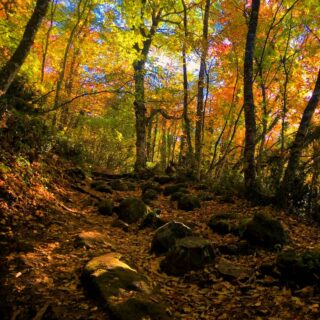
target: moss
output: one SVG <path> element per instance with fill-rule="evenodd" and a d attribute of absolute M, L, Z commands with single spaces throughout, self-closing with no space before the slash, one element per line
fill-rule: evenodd
<path fill-rule="evenodd" d="M 190 211 L 196 208 L 200 208 L 201 206 L 201 204 L 199 198 L 195 196 L 189 195 L 185 195 L 178 200 L 178 209 L 180 209 L 186 211 Z"/>
<path fill-rule="evenodd" d="M 120 180 L 115 180 L 110 183 L 111 188 L 116 191 L 128 191 L 129 188 L 127 184 L 124 182 Z"/>
<path fill-rule="evenodd" d="M 143 201 L 141 199 L 133 198 L 128 198 L 122 201 L 117 209 L 117 213 L 120 219 L 127 223 L 133 223 L 144 217 L 147 213 L 147 208 Z"/>
<path fill-rule="evenodd" d="M 166 186 L 163 191 L 163 194 L 166 196 L 170 195 L 176 192 L 181 191 L 181 189 L 184 189 L 188 187 L 188 184 L 184 183 L 177 183 L 179 184 L 170 185 Z"/>
<path fill-rule="evenodd" d="M 112 215 L 113 211 L 113 206 L 114 208 L 113 201 L 111 199 L 108 199 L 101 201 L 98 206 L 98 212 L 104 215 Z"/>
<path fill-rule="evenodd" d="M 142 200 L 146 203 L 150 203 L 150 201 L 156 199 L 158 196 L 158 192 L 156 190 L 150 189 L 146 189 L 142 196 Z"/>

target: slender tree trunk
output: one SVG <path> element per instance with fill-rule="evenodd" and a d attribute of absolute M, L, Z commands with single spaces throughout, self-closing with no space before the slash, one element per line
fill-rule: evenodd
<path fill-rule="evenodd" d="M 184 30 L 184 37 L 182 50 L 183 72 L 183 90 L 184 94 L 183 103 L 183 110 L 184 128 L 184 132 L 187 143 L 188 149 L 188 161 L 190 161 L 192 167 L 193 159 L 193 151 L 191 135 L 191 129 L 190 120 L 188 116 L 188 103 L 189 105 L 188 96 L 188 77 L 187 73 L 186 50 L 186 45 L 188 34 L 187 8 L 184 0 L 182 0 L 183 10 L 184 16 L 183 14 Z"/>
<path fill-rule="evenodd" d="M 204 113 L 204 84 L 205 76 L 206 60 L 208 49 L 208 24 L 209 18 L 210 0 L 206 0 L 203 24 L 202 47 L 200 62 L 200 67 L 198 81 L 197 109 L 196 129 L 195 134 L 195 175 L 198 180 L 200 179 L 201 160 L 202 148 L 202 129 Z"/>
<path fill-rule="evenodd" d="M 135 92 L 134 96 L 135 98 L 134 104 L 135 112 L 135 117 L 136 139 L 136 154 L 135 171 L 139 172 L 146 167 L 146 127 L 147 121 L 146 117 L 145 94 L 144 84 L 145 72 L 145 60 L 141 60 L 134 63 L 134 72 Z"/>
<path fill-rule="evenodd" d="M 57 5 L 56 1 L 55 0 L 51 3 L 50 18 L 50 24 L 46 34 L 43 52 L 42 55 L 41 74 L 41 83 L 43 83 L 44 79 L 45 71 L 46 59 L 48 51 L 49 45 L 49 41 L 51 32 L 53 28 L 54 16 L 56 11 Z"/>
<path fill-rule="evenodd" d="M 306 138 L 312 117 L 320 100 L 320 69 L 319 69 L 317 78 L 313 93 L 304 111 L 298 130 L 296 134 L 295 139 L 290 149 L 290 151 L 288 163 L 281 186 L 280 194 L 282 203 L 287 206 L 290 194 L 295 187 L 294 183 L 297 176 L 297 170 L 298 172 L 300 158 L 305 144 Z"/>
<path fill-rule="evenodd" d="M 43 19 L 46 14 L 50 1 L 51 0 L 37 0 L 35 8 L 33 13 L 25 28 L 23 36 L 17 48 L 12 56 L 8 62 L 4 66 L 0 71 L 0 97 L 6 93 L 12 82 L 19 71 L 26 58 L 29 53 L 34 41 L 37 32 Z"/>
<path fill-rule="evenodd" d="M 253 0 L 252 5 L 246 42 L 244 62 L 244 101 L 245 123 L 246 132 L 245 135 L 244 164 L 244 174 L 246 191 L 249 197 L 253 195 L 257 189 L 256 182 L 255 154 L 256 138 L 256 130 L 255 109 L 253 91 L 253 60 L 256 34 L 260 4 L 260 0 Z"/>

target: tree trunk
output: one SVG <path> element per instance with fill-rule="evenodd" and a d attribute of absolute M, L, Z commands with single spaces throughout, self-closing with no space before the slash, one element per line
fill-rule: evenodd
<path fill-rule="evenodd" d="M 25 28 L 23 36 L 17 48 L 12 56 L 8 62 L 4 66 L 0 71 L 0 97 L 6 93 L 12 82 L 19 71 L 27 56 L 32 46 L 37 32 L 43 19 L 46 14 L 50 1 L 51 0 L 37 0 L 36 6 L 32 15 Z"/>
<path fill-rule="evenodd" d="M 298 130 L 296 134 L 295 139 L 290 149 L 289 159 L 288 163 L 281 186 L 280 194 L 282 203 L 287 207 L 290 194 L 295 187 L 295 180 L 297 176 L 301 154 L 305 144 L 306 138 L 312 117 L 315 111 L 320 99 L 320 69 L 319 69 L 317 78 L 314 90 L 312 95 L 304 111 Z"/>
<path fill-rule="evenodd" d="M 183 9 L 184 15 L 183 14 L 184 30 L 184 37 L 182 50 L 183 72 L 183 89 L 184 93 L 183 104 L 183 110 L 184 128 L 184 132 L 187 143 L 188 149 L 188 154 L 187 158 L 190 163 L 192 167 L 193 157 L 193 150 L 191 136 L 191 129 L 190 120 L 188 116 L 188 103 L 189 105 L 188 96 L 188 77 L 187 73 L 186 50 L 186 44 L 187 40 L 188 32 L 187 8 L 184 0 L 182 0 Z"/>
<path fill-rule="evenodd" d="M 204 82 L 205 76 L 206 60 L 208 49 L 208 25 L 210 4 L 210 0 L 206 0 L 204 16 L 203 25 L 202 45 L 202 49 L 200 61 L 200 67 L 198 81 L 197 109 L 196 129 L 195 134 L 195 175 L 198 180 L 200 179 L 201 158 L 202 148 L 202 129 L 204 113 Z"/>
<path fill-rule="evenodd" d="M 253 91 L 253 60 L 256 34 L 260 4 L 260 0 L 253 0 L 252 5 L 246 42 L 244 62 L 244 101 L 245 123 L 245 127 L 246 131 L 245 136 L 244 163 L 244 168 L 245 188 L 249 197 L 254 194 L 257 188 L 256 183 L 255 153 L 256 139 L 256 130 L 255 109 Z"/>

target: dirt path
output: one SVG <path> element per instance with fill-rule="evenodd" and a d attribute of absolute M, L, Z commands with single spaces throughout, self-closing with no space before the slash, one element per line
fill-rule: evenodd
<path fill-rule="evenodd" d="M 37 221 L 31 223 L 27 229 L 21 228 L 20 241 L 15 251 L 7 255 L 2 261 L 2 284 L 1 297 L 4 313 L 3 319 L 57 319 L 62 320 L 83 319 L 108 319 L 107 315 L 96 302 L 85 295 L 80 278 L 83 267 L 91 258 L 107 252 L 114 251 L 121 253 L 130 264 L 140 272 L 146 275 L 155 286 L 159 286 L 172 319 L 316 319 L 320 318 L 319 303 L 319 296 L 312 293 L 301 295 L 270 281 L 269 285 L 259 279 L 258 269 L 262 263 L 272 262 L 277 254 L 259 250 L 252 255 L 227 257 L 231 261 L 252 269 L 252 277 L 243 281 L 223 279 L 212 266 L 197 272 L 192 272 L 181 278 L 168 276 L 158 271 L 160 259 L 149 254 L 150 243 L 154 230 L 149 229 L 141 230 L 135 225 L 131 226 L 128 232 L 110 226 L 114 218 L 100 215 L 88 194 L 81 193 L 62 183 L 57 183 L 51 188 L 55 198 L 49 201 L 46 206 L 37 211 Z M 161 209 L 162 218 L 168 221 L 174 219 L 188 224 L 196 233 L 212 241 L 215 245 L 233 243 L 238 238 L 230 234 L 223 236 L 214 234 L 207 226 L 207 221 L 212 214 L 221 212 L 240 213 L 244 216 L 249 216 L 261 210 L 281 219 L 294 242 L 290 246 L 301 247 L 311 247 L 320 243 L 320 237 L 317 227 L 275 211 L 269 207 L 262 208 L 254 207 L 243 201 L 237 200 L 233 203 L 220 203 L 218 199 L 202 203 L 202 208 L 187 212 L 176 209 L 175 204 L 162 195 L 158 200 L 153 201 L 152 207 Z M 83 231 L 97 231 L 106 236 L 111 245 L 88 249 L 75 246 L 75 238 Z M 113 199 L 119 200 L 128 196 L 140 196 L 140 190 L 129 192 L 113 192 Z"/>

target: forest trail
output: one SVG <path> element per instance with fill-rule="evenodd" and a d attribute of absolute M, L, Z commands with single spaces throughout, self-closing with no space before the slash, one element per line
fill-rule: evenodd
<path fill-rule="evenodd" d="M 8 252 L 3 261 L 1 299 L 3 306 L 7 306 L 7 313 L 3 319 L 62 319 L 109 319 L 107 315 L 97 302 L 86 296 L 81 280 L 82 271 L 87 262 L 94 257 L 110 252 L 120 253 L 129 264 L 139 272 L 147 276 L 151 283 L 159 288 L 171 319 L 282 319 L 316 319 L 320 317 L 319 296 L 313 292 L 313 286 L 303 290 L 292 290 L 283 286 L 275 279 L 261 273 L 260 266 L 275 262 L 277 253 L 259 249 L 245 255 L 220 255 L 219 258 L 241 270 L 246 270 L 247 274 L 243 278 L 221 273 L 217 267 L 218 259 L 215 264 L 207 266 L 204 270 L 192 271 L 181 277 L 169 276 L 159 270 L 159 265 L 163 257 L 157 257 L 149 252 L 154 229 L 150 228 L 140 229 L 138 224 L 132 224 L 125 230 L 112 226 L 115 217 L 100 215 L 96 205 L 97 198 L 105 198 L 105 194 L 89 188 L 92 181 L 80 182 L 65 179 L 61 174 L 51 186 L 50 196 L 45 202 L 41 200 L 36 204 L 39 209 L 35 211 L 28 228 L 20 229 L 19 240 L 14 245 L 14 249 Z M 258 212 L 264 212 L 280 220 L 289 234 L 291 241 L 287 246 L 297 248 L 316 247 L 320 242 L 320 237 L 317 227 L 302 218 L 288 216 L 270 207 L 258 207 L 237 198 L 225 199 L 216 195 L 211 201 L 203 201 L 201 208 L 186 212 L 178 209 L 175 202 L 161 194 L 149 206 L 161 210 L 161 218 L 165 221 L 180 221 L 191 227 L 195 233 L 213 243 L 216 248 L 227 245 L 238 243 L 238 237 L 232 234 L 220 235 L 212 232 L 208 226 L 209 217 L 215 213 L 238 213 L 245 217 L 249 217 Z M 77 244 L 77 236 L 84 231 L 100 232 L 104 238 L 89 248 Z M 112 191 L 113 202 L 117 203 L 128 197 L 141 197 L 140 185 L 146 182 L 137 180 L 135 191 Z M 199 191 L 190 186 L 189 191 L 195 194 Z"/>

